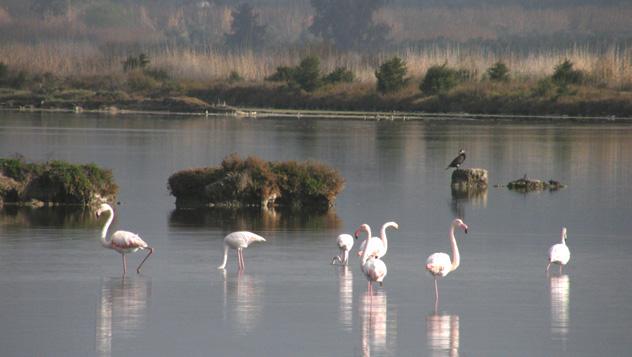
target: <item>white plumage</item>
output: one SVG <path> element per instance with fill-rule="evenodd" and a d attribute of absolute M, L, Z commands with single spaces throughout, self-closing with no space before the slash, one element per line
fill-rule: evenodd
<path fill-rule="evenodd" d="M 352 236 L 348 234 L 340 234 L 337 238 L 337 245 L 340 251 L 340 254 L 332 259 L 332 265 L 337 261 L 341 264 L 348 265 L 348 260 L 349 252 L 352 248 L 354 244 L 354 240 Z"/>
<path fill-rule="evenodd" d="M 462 220 L 457 218 L 452 221 L 449 232 L 449 237 L 451 245 L 452 255 L 452 259 L 447 253 L 435 253 L 429 256 L 426 262 L 426 270 L 434 277 L 435 287 L 435 294 L 436 302 L 438 302 L 438 295 L 437 278 L 447 276 L 452 271 L 456 270 L 460 264 L 460 255 L 454 232 L 456 227 L 462 228 L 466 234 L 468 231 L 468 227 Z"/>
<path fill-rule="evenodd" d="M 149 252 L 137 268 L 137 273 L 140 273 L 140 268 L 147 259 L 153 253 L 153 249 L 137 234 L 127 231 L 120 230 L 113 233 L 109 240 L 106 240 L 107 235 L 107 231 L 114 218 L 114 212 L 112 207 L 108 204 L 104 203 L 99 208 L 96 213 L 98 218 L 103 212 L 109 212 L 110 215 L 102 230 L 101 238 L 101 242 L 104 247 L 115 250 L 122 255 L 124 270 L 123 275 L 126 275 L 126 254 L 146 249 L 150 251 Z"/>
<path fill-rule="evenodd" d="M 237 254 L 239 270 L 243 270 L 245 268 L 245 264 L 243 256 L 243 249 L 247 248 L 251 243 L 256 242 L 266 242 L 265 238 L 262 237 L 254 233 L 247 231 L 238 231 L 228 234 L 224 239 L 224 256 L 222 265 L 217 268 L 220 269 L 225 269 L 226 264 L 227 260 L 228 249 L 230 248 L 236 250 Z"/>
<path fill-rule="evenodd" d="M 546 270 L 548 273 L 550 266 L 552 263 L 560 265 L 560 274 L 562 270 L 562 267 L 568 263 L 570 259 L 570 251 L 566 244 L 567 236 L 567 231 L 566 227 L 563 227 L 561 233 L 561 242 L 550 247 L 549 252 L 549 259 Z"/>
<path fill-rule="evenodd" d="M 367 237 L 365 240 L 365 249 L 361 258 L 361 269 L 368 281 L 368 289 L 371 294 L 372 292 L 372 282 L 379 282 L 381 286 L 383 284 L 383 280 L 387 274 L 387 269 L 385 263 L 370 253 L 376 249 L 373 245 L 375 241 L 371 239 L 370 232 L 370 228 L 367 224 L 363 224 L 356 232 L 356 237 L 359 230 L 365 230 L 367 233 Z"/>
<path fill-rule="evenodd" d="M 388 248 L 388 241 L 386 233 L 386 229 L 390 227 L 397 229 L 400 228 L 396 222 L 391 221 L 383 224 L 380 233 L 380 238 L 376 237 L 370 237 L 371 244 L 374 248 L 369 252 L 371 256 L 376 256 L 374 257 L 380 258 L 384 257 L 387 252 Z M 367 242 L 366 240 L 361 243 L 358 253 L 358 256 L 362 256 L 366 246 Z M 357 237 L 360 231 L 368 229 L 368 233 L 370 236 L 370 228 L 367 224 L 365 228 L 363 224 L 356 232 L 355 235 Z"/>

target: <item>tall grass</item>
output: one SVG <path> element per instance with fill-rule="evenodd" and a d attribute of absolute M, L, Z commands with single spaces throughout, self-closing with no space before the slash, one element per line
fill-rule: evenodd
<path fill-rule="evenodd" d="M 587 72 L 591 81 L 597 84 L 617 88 L 632 86 L 632 49 L 621 49 L 613 46 L 605 51 L 593 50 L 587 47 L 574 47 L 562 50 L 540 50 L 525 54 L 515 53 L 511 51 L 491 51 L 482 46 L 468 48 L 457 45 L 440 46 L 436 45 L 418 49 L 412 48 L 369 55 L 363 55 L 351 52 L 343 53 L 324 52 L 315 54 L 321 58 L 321 71 L 329 72 L 338 67 L 346 67 L 354 72 L 358 81 L 371 83 L 375 81 L 374 73 L 379 64 L 396 54 L 406 61 L 409 77 L 421 78 L 430 66 L 447 63 L 450 67 L 466 69 L 475 74 L 480 78 L 494 62 L 503 61 L 510 69 L 512 78 L 520 79 L 541 78 L 551 74 L 555 65 L 569 58 L 577 68 Z M 166 70 L 173 78 L 200 81 L 225 80 L 233 70 L 249 81 L 260 81 L 275 72 L 277 66 L 296 65 L 304 55 L 305 51 L 273 50 L 263 53 L 247 51 L 236 53 L 212 50 L 196 50 L 165 46 L 147 50 L 152 67 Z M 110 75 L 123 72 L 122 63 L 124 57 L 104 53 L 99 47 L 87 42 L 58 42 L 34 44 L 12 44 L 0 46 L 0 60 L 13 68 L 33 73 L 49 72 L 61 76 L 79 76 Z"/>

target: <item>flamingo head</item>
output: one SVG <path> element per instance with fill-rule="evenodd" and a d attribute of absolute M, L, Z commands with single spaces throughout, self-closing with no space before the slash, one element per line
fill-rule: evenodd
<path fill-rule="evenodd" d="M 462 220 L 457 218 L 453 222 L 453 226 L 456 227 L 462 228 L 467 235 L 468 231 L 468 227 Z"/>
<path fill-rule="evenodd" d="M 112 210 L 111 206 L 105 203 L 102 203 L 99 208 L 96 212 L 96 217 L 98 217 L 104 212 L 110 210 Z"/>
<path fill-rule="evenodd" d="M 397 229 L 399 229 L 399 225 L 396 222 L 392 221 L 390 222 L 388 222 L 383 225 L 386 227 L 391 227 Z"/>
<path fill-rule="evenodd" d="M 362 224 L 354 233 L 355 240 L 356 239 L 358 239 L 362 231 L 369 232 L 370 228 L 369 228 L 368 224 Z"/>
<path fill-rule="evenodd" d="M 561 233 L 561 237 L 565 242 L 567 239 L 567 228 L 565 227 L 563 227 Z"/>

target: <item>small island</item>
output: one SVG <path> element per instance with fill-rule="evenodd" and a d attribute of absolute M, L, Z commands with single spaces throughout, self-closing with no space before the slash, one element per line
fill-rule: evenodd
<path fill-rule="evenodd" d="M 544 190 L 555 191 L 566 187 L 566 185 L 554 180 L 548 180 L 530 179 L 525 175 L 524 177 L 510 182 L 507 184 L 507 188 L 514 191 L 523 192 L 542 191 Z"/>
<path fill-rule="evenodd" d="M 62 161 L 52 161 L 41 163 L 27 162 L 22 157 L 16 158 L 0 158 L 0 205 L 28 205 L 36 207 L 66 205 L 94 207 L 101 203 L 114 200 L 118 191 L 118 187 L 114 181 L 111 170 L 101 168 L 94 164 L 73 164 Z"/>
<path fill-rule="evenodd" d="M 176 197 L 176 208 L 211 207 L 257 207 L 268 208 L 272 207 L 328 209 L 334 205 L 336 197 L 342 190 L 345 182 L 338 171 L 324 164 L 312 161 L 300 162 L 293 161 L 279 162 L 266 161 L 254 156 L 243 159 L 236 154 L 231 154 L 224 159 L 218 167 L 194 168 L 177 172 L 168 178 L 168 187 L 172 195 Z"/>

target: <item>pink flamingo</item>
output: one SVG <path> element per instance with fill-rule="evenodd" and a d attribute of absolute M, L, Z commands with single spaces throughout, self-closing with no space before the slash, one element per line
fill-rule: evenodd
<path fill-rule="evenodd" d="M 348 234 L 340 234 L 337 238 L 337 244 L 341 253 L 337 256 L 333 257 L 331 264 L 335 264 L 336 261 L 343 265 L 348 265 L 348 260 L 349 252 L 352 248 L 354 244 L 354 240 L 352 236 Z"/>
<path fill-rule="evenodd" d="M 391 221 L 383 224 L 380 233 L 380 238 L 375 237 L 371 237 L 371 240 L 374 247 L 372 254 L 378 258 L 382 258 L 386 254 L 388 247 L 388 242 L 386 234 L 386 229 L 390 227 L 397 229 L 400 228 L 396 222 Z M 363 224 L 355 233 L 356 238 L 357 238 L 361 230 L 365 230 L 365 232 L 368 227 L 368 231 L 370 235 L 370 228 L 367 224 L 365 228 Z M 366 245 L 366 241 L 363 241 L 360 247 L 358 252 L 358 256 L 362 256 Z"/>
<path fill-rule="evenodd" d="M 137 234 L 127 231 L 116 231 L 111 235 L 110 240 L 106 240 L 107 231 L 114 218 L 114 212 L 112 208 L 109 204 L 103 203 L 96 212 L 97 218 L 104 212 L 109 212 L 110 215 L 102 230 L 101 237 L 101 244 L 106 248 L 113 249 L 122 255 L 123 265 L 124 270 L 122 275 L 126 275 L 126 254 L 147 249 L 149 252 L 139 265 L 137 269 L 139 275 L 141 267 L 153 252 L 153 248 L 149 247 L 147 243 L 140 238 Z"/>
<path fill-rule="evenodd" d="M 365 241 L 365 249 L 361 258 L 361 269 L 368 281 L 368 290 L 371 295 L 373 293 L 372 284 L 374 282 L 378 282 L 382 287 L 384 278 L 387 274 L 387 269 L 385 263 L 381 260 L 370 253 L 377 248 L 372 245 L 377 241 L 370 238 L 370 227 L 366 224 L 362 224 L 361 228 L 367 231 L 367 237 Z"/>
<path fill-rule="evenodd" d="M 468 231 L 468 227 L 462 220 L 457 218 L 452 221 L 450 228 L 449 235 L 452 253 L 452 260 L 449 255 L 445 253 L 435 253 L 429 256 L 426 263 L 426 270 L 434 277 L 435 289 L 435 302 L 438 302 L 438 297 L 437 277 L 445 277 L 448 273 L 457 269 L 460 263 L 460 256 L 454 232 L 456 227 L 462 228 L 467 235 Z"/>
<path fill-rule="evenodd" d="M 224 239 L 224 254 L 223 261 L 222 265 L 217 268 L 222 270 L 225 269 L 227 258 L 228 250 L 229 248 L 237 250 L 237 254 L 239 270 L 243 270 L 245 268 L 245 264 L 243 254 L 243 249 L 247 248 L 251 243 L 256 242 L 265 242 L 266 239 L 254 233 L 246 231 L 239 231 L 228 234 Z"/>
<path fill-rule="evenodd" d="M 554 263 L 559 264 L 559 271 L 561 276 L 562 271 L 562 267 L 568 263 L 570 259 L 570 253 L 569 249 L 566 244 L 567 236 L 567 231 L 566 227 L 563 227 L 561 233 L 561 242 L 550 247 L 549 252 L 549 261 L 546 268 L 546 272 L 548 273 L 551 264 Z"/>

